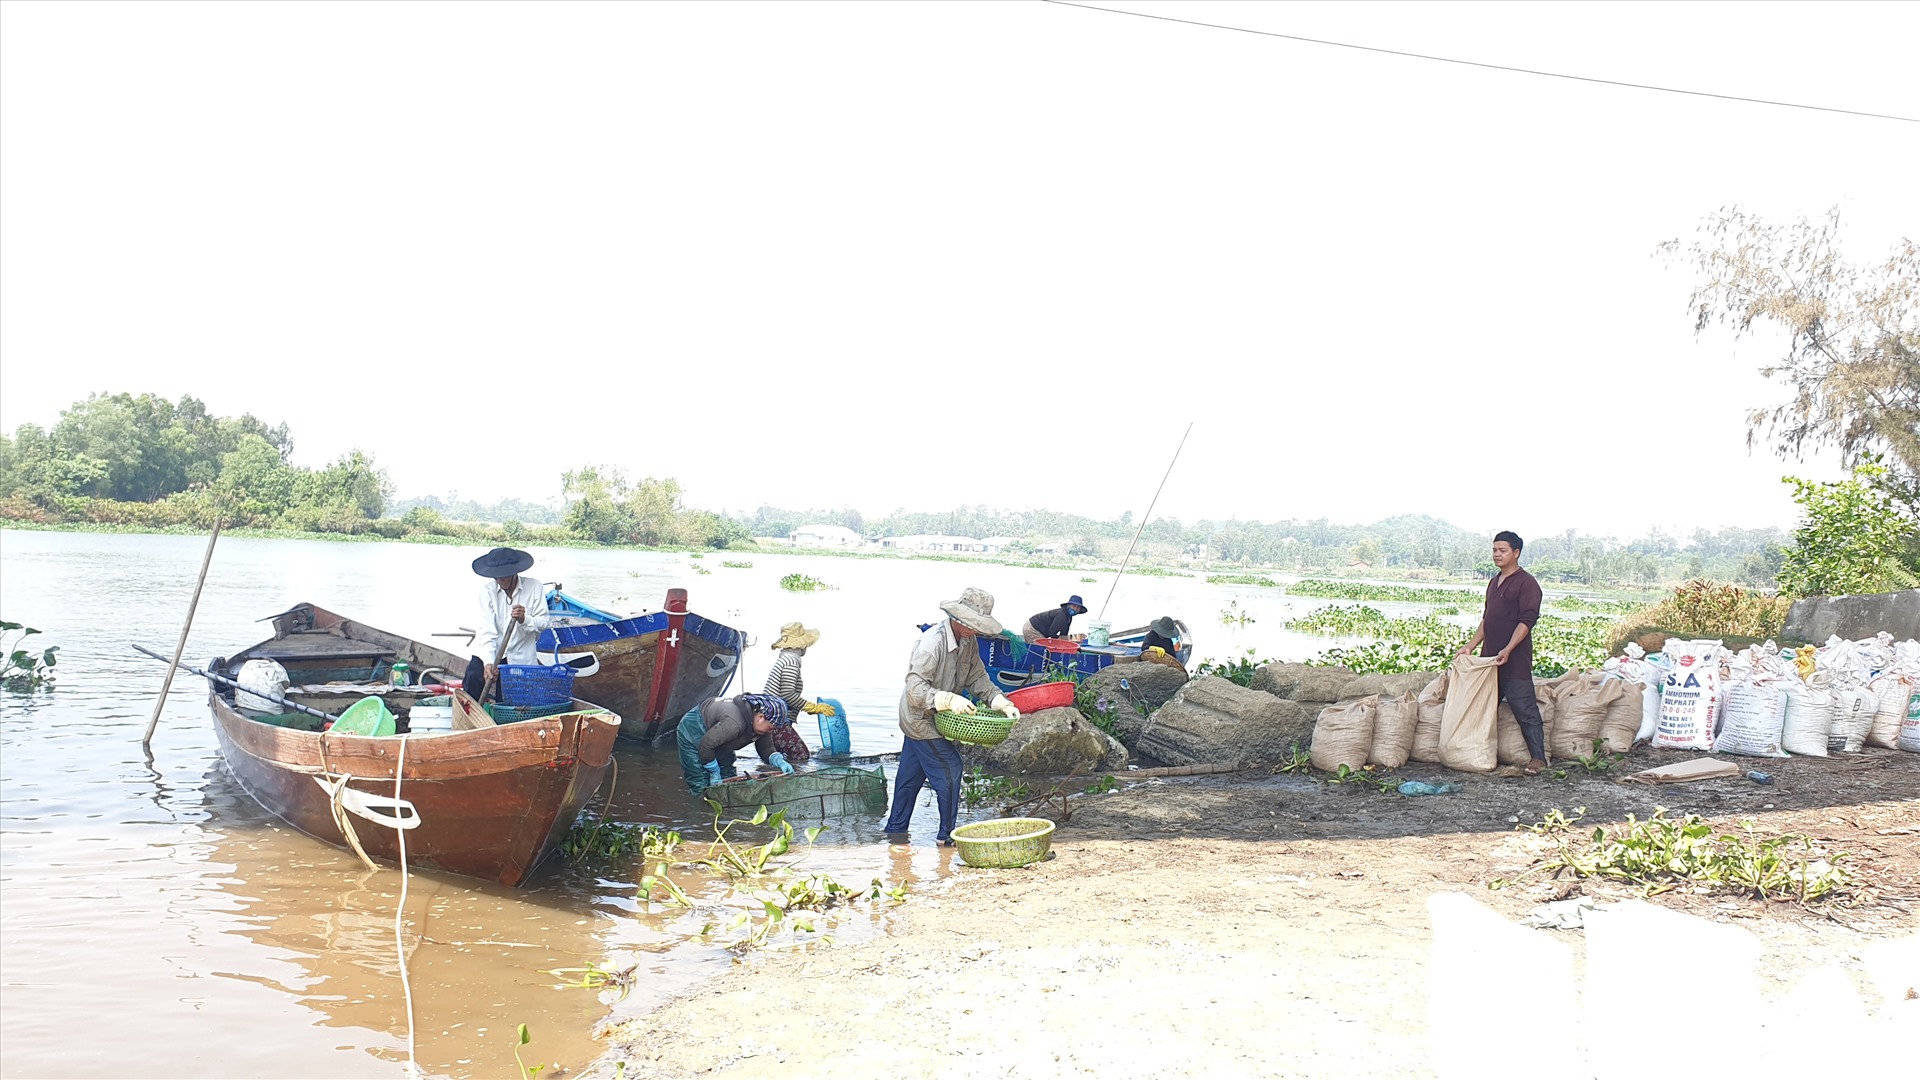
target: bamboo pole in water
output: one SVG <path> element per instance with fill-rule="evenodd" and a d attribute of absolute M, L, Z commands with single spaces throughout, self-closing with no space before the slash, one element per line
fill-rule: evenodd
<path fill-rule="evenodd" d="M 208 573 L 216 542 L 221 531 L 224 514 L 216 517 L 190 604 L 176 647 L 142 742 L 143 749 L 150 749 L 150 743 L 156 729 L 175 674 L 179 667 L 200 596 Z"/>

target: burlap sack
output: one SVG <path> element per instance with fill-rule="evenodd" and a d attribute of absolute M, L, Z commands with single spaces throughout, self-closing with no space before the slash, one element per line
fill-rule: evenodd
<path fill-rule="evenodd" d="M 1600 735 L 1608 751 L 1621 754 L 1631 751 L 1646 717 L 1645 699 L 1646 685 L 1638 682 L 1615 679 L 1623 687 L 1620 696 L 1608 706 L 1606 717 L 1601 726 Z"/>
<path fill-rule="evenodd" d="M 1398 768 L 1408 760 L 1419 721 L 1420 707 L 1416 693 L 1409 692 L 1401 696 L 1380 700 L 1374 720 L 1372 749 L 1368 761 L 1389 769 Z"/>
<path fill-rule="evenodd" d="M 1498 662 L 1492 657 L 1464 657 L 1456 659 L 1450 670 L 1446 699 L 1442 715 L 1440 738 L 1440 760 L 1445 767 L 1468 772 L 1492 772 L 1497 766 L 1495 728 Z"/>
<path fill-rule="evenodd" d="M 1507 702 L 1502 700 L 1497 711 L 1496 736 L 1496 751 L 1499 764 L 1525 766 L 1532 757 L 1516 718 Z M 1543 735 L 1549 754 L 1556 757 L 1561 756 L 1551 750 L 1557 722 L 1557 697 L 1563 690 L 1566 675 L 1554 680 L 1535 680 L 1535 694 L 1543 725 Z"/>
<path fill-rule="evenodd" d="M 1409 756 L 1414 761 L 1436 763 L 1440 762 L 1440 733 L 1449 676 L 1444 673 L 1427 685 L 1418 695 L 1418 719 Z"/>
<path fill-rule="evenodd" d="M 1353 702 L 1331 705 L 1322 710 L 1316 721 L 1311 742 L 1310 761 L 1314 768 L 1334 773 L 1342 764 L 1354 771 L 1365 766 L 1372 744 L 1376 710 L 1379 700 L 1377 696 L 1369 696 Z"/>
<path fill-rule="evenodd" d="M 1555 706 L 1555 722 L 1548 738 L 1548 749 L 1554 759 L 1567 760 L 1592 755 L 1595 741 L 1599 739 L 1613 705 L 1626 694 L 1626 684 L 1619 680 L 1596 675 L 1583 678 L 1578 683 L 1562 689 Z M 1631 718 L 1631 728 L 1627 733 L 1629 750 L 1632 736 L 1639 726 L 1639 698 L 1631 702 L 1635 710 Z"/>

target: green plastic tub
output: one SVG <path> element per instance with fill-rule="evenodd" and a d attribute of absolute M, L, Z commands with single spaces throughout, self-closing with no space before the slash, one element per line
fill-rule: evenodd
<path fill-rule="evenodd" d="M 969 866 L 988 868 L 1008 868 L 1024 866 L 1045 859 L 1049 853 L 1055 822 L 1038 818 L 1002 818 L 973 823 L 957 827 L 952 833 L 961 859 Z"/>

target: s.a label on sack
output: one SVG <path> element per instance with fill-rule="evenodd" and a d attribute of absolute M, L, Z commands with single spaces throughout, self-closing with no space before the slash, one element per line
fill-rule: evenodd
<path fill-rule="evenodd" d="M 1674 667 L 1668 672 L 1661 696 L 1661 717 L 1652 744 L 1660 748 L 1712 750 L 1714 745 L 1714 724 L 1719 706 L 1717 642 L 1686 642 L 1676 649 L 1670 642 L 1667 651 L 1674 661 Z"/>

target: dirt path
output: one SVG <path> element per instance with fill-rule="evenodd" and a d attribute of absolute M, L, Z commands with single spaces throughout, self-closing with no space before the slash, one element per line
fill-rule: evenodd
<path fill-rule="evenodd" d="M 1813 968 L 1833 964 L 1848 972 L 1873 1004 L 1859 957 L 1872 943 L 1920 940 L 1920 756 L 1882 750 L 1855 757 L 1754 762 L 1776 777 L 1771 787 L 1740 779 L 1652 789 L 1574 770 L 1567 778 L 1472 778 L 1458 795 L 1412 798 L 1285 775 L 1159 778 L 1079 801 L 1054 842 L 1055 858 L 1024 870 L 973 870 L 955 860 L 941 883 L 917 886 L 887 935 L 867 943 L 761 955 L 692 996 L 608 1032 L 609 1053 L 637 1077 L 1009 1077 L 1432 1076 L 1428 1023 L 1434 947 L 1427 900 L 1436 893 L 1461 892 L 1514 921 L 1545 901 L 1585 893 L 1609 900 L 1633 894 L 1590 881 L 1535 879 L 1496 892 L 1487 883 L 1521 874 L 1548 845 L 1512 823 L 1585 806 L 1588 826 L 1654 813 L 1698 813 L 1730 828 L 1751 816 L 1761 831 L 1802 833 L 1847 853 L 1860 884 L 1846 900 L 1809 910 L 1798 905 L 1674 891 L 1654 902 L 1754 931 L 1766 947 L 1763 994 L 1776 999 Z M 1535 974 L 1518 966 L 1506 981 L 1514 1003 L 1529 1002 Z M 1641 750 L 1625 768 L 1646 768 L 1684 755 Z M 1460 775 L 1412 767 L 1401 778 L 1461 780 Z M 1581 933 L 1536 930 L 1572 946 L 1579 964 Z"/>

